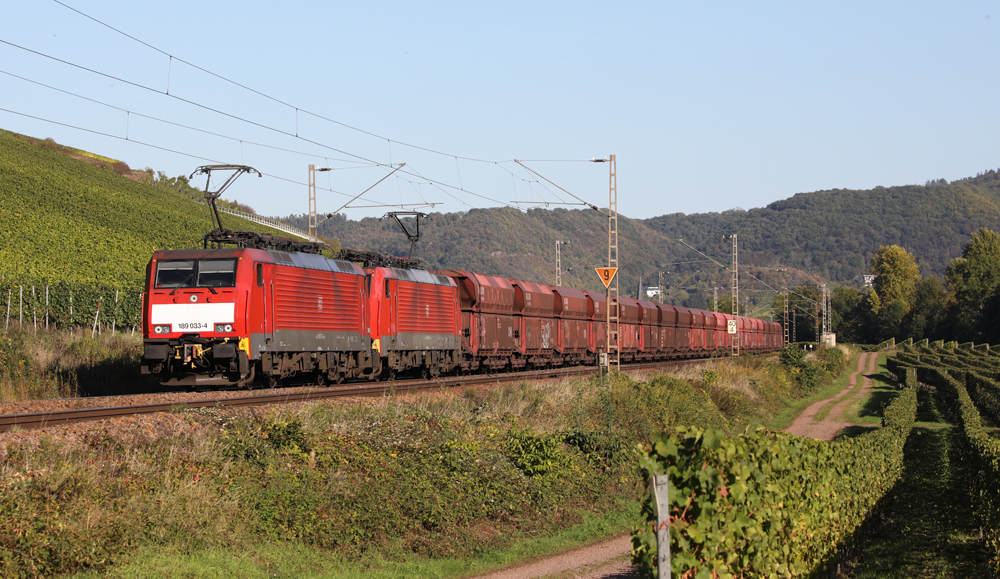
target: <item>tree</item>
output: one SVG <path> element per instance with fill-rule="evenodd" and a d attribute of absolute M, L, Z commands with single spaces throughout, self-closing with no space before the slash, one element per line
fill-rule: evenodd
<path fill-rule="evenodd" d="M 880 246 L 872 260 L 869 273 L 876 276 L 872 286 L 878 298 L 878 307 L 883 307 L 895 302 L 900 302 L 905 311 L 909 311 L 915 297 L 917 284 L 921 278 L 914 256 L 898 245 Z"/>
<path fill-rule="evenodd" d="M 984 339 L 985 335 L 995 333 L 989 327 L 993 321 L 984 315 L 988 306 L 999 299 L 997 295 L 1000 284 L 1000 235 L 984 227 L 973 234 L 969 243 L 964 247 L 962 256 L 954 259 L 948 267 L 946 277 L 949 288 L 955 295 L 955 303 L 951 320 L 955 335 L 965 339 Z"/>
<path fill-rule="evenodd" d="M 946 289 L 937 277 L 930 276 L 917 283 L 914 305 L 904 318 L 900 328 L 902 333 L 898 338 L 902 339 L 911 338 L 916 341 L 926 338 L 934 340 L 944 337 L 940 329 L 946 307 L 948 296 Z"/>

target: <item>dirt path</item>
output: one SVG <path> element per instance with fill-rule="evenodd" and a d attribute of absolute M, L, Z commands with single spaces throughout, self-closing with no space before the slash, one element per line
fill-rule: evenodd
<path fill-rule="evenodd" d="M 631 550 L 630 535 L 623 535 L 615 538 L 560 554 L 478 576 L 472 579 L 530 579 L 539 578 L 562 579 L 634 579 L 638 577 L 633 568 L 628 556 Z"/>
<path fill-rule="evenodd" d="M 862 353 L 859 357 L 856 370 L 849 378 L 846 387 L 831 398 L 813 403 L 802 412 L 785 431 L 789 433 L 815 439 L 830 440 L 843 428 L 852 424 L 839 419 L 851 403 L 866 396 L 873 385 L 873 381 L 866 375 L 862 376 L 862 386 L 856 394 L 849 395 L 857 385 L 858 378 L 865 371 L 868 375 L 875 372 L 878 357 L 878 353 Z M 832 407 L 824 419 L 818 421 L 814 418 L 821 408 L 832 402 L 844 398 Z"/>

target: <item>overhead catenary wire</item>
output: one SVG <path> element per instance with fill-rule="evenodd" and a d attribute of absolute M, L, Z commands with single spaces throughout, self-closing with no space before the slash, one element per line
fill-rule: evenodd
<path fill-rule="evenodd" d="M 435 154 L 471 161 L 485 163 L 497 163 L 493 161 L 455 155 L 437 150 L 392 139 L 307 110 L 252 88 L 176 56 L 108 24 L 59 0 L 52 0 L 58 4 L 96 23 L 164 55 L 169 58 L 168 67 L 172 66 L 173 59 L 175 60 L 233 85 L 296 111 L 296 118 L 300 112 L 363 134 L 395 143 L 400 145 Z M 169 94 L 169 70 L 168 73 L 168 91 L 164 94 Z"/>
<path fill-rule="evenodd" d="M 163 151 L 217 164 L 222 164 L 225 162 L 215 159 L 213 159 L 176 150 L 131 139 L 127 139 L 121 136 L 86 128 L 36 116 L 4 108 L 0 108 L 1 111 L 44 122 L 90 133 L 119 140 L 137 144 L 149 147 Z"/>
<path fill-rule="evenodd" d="M 690 249 L 701 255 L 717 265 L 724 268 L 727 271 L 731 271 L 731 269 L 708 256 L 685 242 L 681 239 L 676 239 L 681 243 Z M 750 277 L 757 281 L 771 290 L 779 294 L 784 292 L 777 289 L 755 276 L 744 268 L 741 268 L 741 273 Z M 802 298 L 814 304 L 818 305 L 820 303 L 794 291 L 789 290 L 789 292 Z"/>
<path fill-rule="evenodd" d="M 187 157 L 201 161 L 209 162 L 215 164 L 225 164 L 221 160 L 210 158 L 160 146 L 133 139 L 127 139 L 121 136 L 103 132 L 28 114 L 0 107 L 1 111 L 44 122 L 90 133 L 101 136 L 128 142 Z M 262 176 L 299 185 L 307 185 L 301 182 L 271 174 L 265 172 L 261 172 Z M 399 207 L 399 204 L 391 203 L 374 205 L 370 207 Z M 334 191 L 333 192 L 346 196 L 346 194 Z"/>
<path fill-rule="evenodd" d="M 235 115 L 183 98 L 165 93 L 154 88 L 130 81 L 55 57 L 0 39 L 0 43 L 92 73 L 180 101 L 211 112 L 270 131 L 328 149 L 368 163 L 374 166 L 385 166 L 386 164 L 327 145 L 320 142 L 293 134 L 274 127 Z M 453 189 L 509 207 L 509 204 L 478 194 L 471 190 L 441 182 L 410 171 L 401 172 L 442 186 Z M 49 121 L 64 126 L 106 136 L 114 136 L 109 134 L 64 123 Z M 170 149 L 146 143 L 141 143 L 168 152 L 177 152 Z M 6 111 L 32 118 L 37 117 L 13 111 Z M 129 142 L 138 142 L 133 139 L 123 138 Z M 336 192 L 342 195 L 348 195 L 341 192 Z M 394 203 L 387 206 L 396 206 Z M 205 158 L 194 156 L 200 159 Z"/>
<path fill-rule="evenodd" d="M 515 159 L 514 162 L 556 187 L 576 199 L 582 204 L 587 206 L 596 211 L 599 211 L 598 207 L 591 203 L 587 202 L 560 186 L 526 165 L 522 161 Z"/>
<path fill-rule="evenodd" d="M 296 134 L 233 114 L 187 99 L 138 83 L 131 81 L 56 57 L 1 39 L 0 43 L 94 74 L 126 84 L 130 86 L 165 96 L 222 116 L 286 136 L 295 138 L 373 164 L 381 164 L 376 161 L 309 139 L 300 136 Z"/>
<path fill-rule="evenodd" d="M 57 4 L 114 32 L 168 57 L 166 90 L 161 90 L 109 74 L 59 58 L 4 40 L 0 43 L 94 74 L 141 89 L 150 91 L 223 116 L 325 148 L 372 165 L 384 165 L 371 159 L 299 135 L 299 113 L 317 118 L 375 138 L 384 139 L 388 142 L 418 150 L 454 158 L 457 162 L 462 160 L 495 165 L 507 170 L 503 165 L 511 160 L 495 161 L 460 155 L 389 138 L 302 108 L 258 90 L 172 54 L 59 0 L 54 0 Z M 291 109 L 295 111 L 295 131 L 291 132 L 214 108 L 192 100 L 179 97 L 169 91 L 174 59 L 184 64 L 220 80 Z M 459 187 L 440 181 L 435 181 L 437 189 L 453 189 L 504 206 L 511 205 L 465 188 L 459 171 Z M 235 139 L 241 143 L 241 156 L 244 143 L 300 154 L 304 153 L 279 147 L 274 147 L 241 139 Z M 537 162 L 590 162 L 589 160 L 573 159 L 541 159 Z M 409 182 L 403 175 L 427 179 L 417 173 L 402 170 L 396 177 Z M 169 152 L 175 152 L 168 148 L 142 142 L 141 144 Z M 469 207 L 467 202 L 450 195 L 464 206 Z M 64 122 L 63 127 L 82 128 Z M 348 194 L 331 189 L 329 190 L 344 196 Z M 143 117 L 165 122 L 161 119 L 142 115 Z M 132 140 L 130 133 L 125 140 L 132 142 L 140 142 Z M 126 115 L 141 114 L 126 110 Z M 192 128 L 174 123 L 180 128 Z M 88 131 L 97 134 L 101 131 Z M 227 136 L 215 134 L 223 138 Z"/>
<path fill-rule="evenodd" d="M 58 92 L 132 115 L 169 125 L 241 143 L 284 152 L 312 157 L 316 154 L 287 148 L 270 145 L 235 137 L 148 115 L 127 109 L 50 85 L 2 70 L 0 70 L 0 74 L 2 74 Z M 338 167 L 337 170 L 369 168 L 380 165 L 369 163 L 368 164 L 351 167 Z M 347 163 L 354 163 L 358 161 L 334 158 L 331 160 Z M 330 188 L 331 192 L 347 195 Z M 325 159 L 329 161 L 330 157 Z"/>
<path fill-rule="evenodd" d="M 87 67 L 56 57 L 4 40 L 0 38 L 0 43 L 94 74 L 144 90 L 165 96 L 219 115 L 282 135 L 310 143 L 365 162 L 373 166 L 384 166 L 385 164 L 302 136 L 230 113 L 144 85 Z M 409 170 L 400 173 L 435 183 L 443 187 L 469 194 L 500 205 L 511 207 L 508 203 L 477 193 L 462 186 L 457 187 L 447 183 L 429 178 Z M 482 161 L 499 166 L 508 161 Z M 481 160 L 452 155 L 448 156 L 477 161 Z M 171 150 L 163 147 L 155 147 L 170 152 Z M 398 141 L 386 139 L 391 142 L 402 144 Z M 459 200 L 468 207 L 469 203 Z M 77 128 L 67 124 L 68 127 Z M 92 130 L 88 132 L 99 133 Z"/>

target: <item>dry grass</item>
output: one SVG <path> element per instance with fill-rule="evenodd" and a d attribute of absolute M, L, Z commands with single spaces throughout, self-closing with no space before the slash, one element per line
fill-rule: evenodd
<path fill-rule="evenodd" d="M 81 395 L 110 393 L 94 391 L 96 385 L 103 385 L 123 376 L 138 378 L 139 359 L 142 349 L 142 337 L 119 331 L 113 336 L 108 333 L 91 338 L 90 332 L 80 328 L 66 330 L 60 329 L 10 329 L 0 333 L 0 402 L 5 402 L 72 397 Z"/>

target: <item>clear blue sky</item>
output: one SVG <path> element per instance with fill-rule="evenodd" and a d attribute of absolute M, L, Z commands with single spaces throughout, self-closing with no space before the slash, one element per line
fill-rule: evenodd
<path fill-rule="evenodd" d="M 250 164 L 266 174 L 265 179 L 242 177 L 227 194 L 268 216 L 307 212 L 307 165 L 336 167 L 318 176 L 320 213 L 333 211 L 388 173 L 374 163 L 408 164 L 353 205 L 440 202 L 432 211 L 456 211 L 523 201 L 576 201 L 511 161 L 516 158 L 577 196 L 602 207 L 607 205 L 608 166 L 577 161 L 617 154 L 619 212 L 632 217 L 756 208 L 799 192 L 909 184 L 966 177 L 1000 165 L 1000 73 L 1000 2 L 708 2 L 319 2 L 63 1 L 68 5 L 151 46 L 141 44 L 51 0 L 7 2 L 0 25 L 0 109 L 0 127 L 84 149 L 176 176 L 214 162 Z M 392 208 L 345 209 L 350 218 L 381 214 Z M 9 75 L 15 75 L 125 110 L 71 96 Z M 180 62 L 190 63 L 263 94 L 256 94 Z M 89 129 L 107 137 L 22 115 Z M 48 56 L 115 77 L 99 76 Z M 217 137 L 160 121 L 196 127 Z"/>

